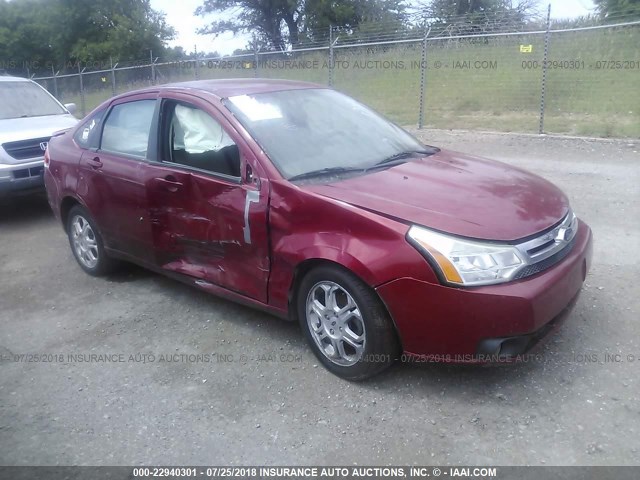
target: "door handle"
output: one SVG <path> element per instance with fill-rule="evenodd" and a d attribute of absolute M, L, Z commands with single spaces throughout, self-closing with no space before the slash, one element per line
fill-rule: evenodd
<path fill-rule="evenodd" d="M 160 185 L 166 190 L 170 192 L 177 192 L 184 184 L 180 182 L 172 175 L 168 175 L 164 177 L 158 177 L 153 180 Z"/>
<path fill-rule="evenodd" d="M 88 158 L 87 163 L 91 168 L 95 169 L 99 169 L 102 168 L 103 164 L 99 157 L 95 157 L 91 159 L 89 159 Z"/>

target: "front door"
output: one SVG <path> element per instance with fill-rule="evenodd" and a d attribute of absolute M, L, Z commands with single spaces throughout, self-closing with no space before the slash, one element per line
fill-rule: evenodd
<path fill-rule="evenodd" d="M 158 161 L 146 164 L 144 173 L 149 215 L 157 265 L 163 269 L 189 275 L 199 282 L 207 282 L 245 295 L 263 302 L 267 301 L 267 285 L 270 263 L 267 226 L 268 186 L 266 182 L 250 181 L 247 172 L 257 172 L 256 160 L 248 146 L 215 107 L 200 98 L 182 94 L 172 94 L 171 98 L 162 99 L 158 141 Z"/>

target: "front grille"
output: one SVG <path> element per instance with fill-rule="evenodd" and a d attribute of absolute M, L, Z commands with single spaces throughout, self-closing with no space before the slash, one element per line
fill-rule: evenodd
<path fill-rule="evenodd" d="M 529 250 L 526 252 L 530 255 L 534 255 L 551 247 L 555 245 L 555 240 L 549 240 L 549 241 L 540 245 Z"/>
<path fill-rule="evenodd" d="M 42 175 L 44 168 L 43 166 L 38 166 L 36 167 L 28 168 L 24 169 L 16 170 L 12 173 L 15 179 L 21 179 L 38 176 Z"/>
<path fill-rule="evenodd" d="M 50 140 L 49 136 L 44 138 L 42 138 L 11 142 L 4 143 L 2 146 L 8 155 L 18 160 L 21 160 L 33 158 L 42 157 L 44 153 L 40 145 L 42 143 L 46 143 Z"/>
<path fill-rule="evenodd" d="M 553 255 L 537 263 L 529 265 L 518 272 L 514 278 L 514 280 L 525 278 L 543 271 L 558 263 L 568 255 L 572 249 L 575 243 L 575 236 L 564 248 Z"/>

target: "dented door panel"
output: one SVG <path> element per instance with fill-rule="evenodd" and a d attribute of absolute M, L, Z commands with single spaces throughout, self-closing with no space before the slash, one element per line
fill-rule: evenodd
<path fill-rule="evenodd" d="M 151 235 L 154 254 L 153 263 L 161 267 L 202 278 L 202 274 L 193 269 L 181 264 L 180 259 L 183 254 L 183 239 L 187 234 L 186 229 L 189 224 L 188 219 L 190 215 L 190 190 L 191 182 L 189 173 L 180 171 L 157 163 L 150 163 L 144 166 L 144 182 L 147 200 L 147 219 Z"/>
<path fill-rule="evenodd" d="M 162 161 L 150 163 L 147 168 L 146 178 L 149 214 L 155 247 L 156 265 L 163 269 L 191 276 L 200 287 L 205 288 L 211 284 L 223 287 L 262 302 L 267 303 L 267 286 L 270 264 L 267 224 L 268 194 L 269 182 L 265 179 L 249 182 L 183 165 Z M 185 102 L 204 111 L 219 122 L 238 147 L 243 175 L 249 166 L 259 179 L 261 170 L 251 149 L 234 128 L 210 102 L 189 95 L 166 92 L 164 98 Z"/>
<path fill-rule="evenodd" d="M 190 234 L 189 243 L 185 247 L 189 253 L 205 271 L 205 279 L 211 282 L 248 295 L 262 301 L 266 301 L 266 285 L 270 265 L 267 236 L 267 196 L 247 186 L 214 181 L 205 174 L 192 173 L 192 185 L 193 213 L 188 230 Z"/>
<path fill-rule="evenodd" d="M 267 236 L 267 196 L 246 186 L 218 179 L 205 173 L 189 172 L 173 167 L 149 165 L 146 184 L 149 201 L 149 217 L 155 249 L 156 265 L 164 269 L 180 273 L 236 291 L 266 303 L 267 282 L 269 271 L 269 256 Z M 159 179 L 167 176 L 177 178 L 181 184 L 178 191 L 168 191 L 162 183 L 153 185 Z"/>

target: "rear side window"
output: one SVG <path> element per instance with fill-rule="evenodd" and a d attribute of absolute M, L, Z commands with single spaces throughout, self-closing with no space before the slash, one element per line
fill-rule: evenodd
<path fill-rule="evenodd" d="M 75 142 L 82 148 L 90 148 L 98 146 L 99 134 L 100 128 L 104 114 L 104 110 L 101 110 L 93 115 L 79 128 L 74 137 Z"/>
<path fill-rule="evenodd" d="M 157 100 L 150 99 L 134 101 L 117 105 L 112 108 L 105 121 L 100 149 L 107 151 L 146 158 L 151 125 Z"/>

